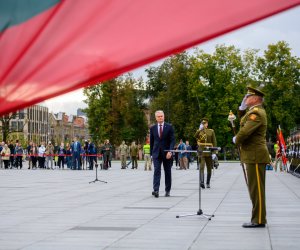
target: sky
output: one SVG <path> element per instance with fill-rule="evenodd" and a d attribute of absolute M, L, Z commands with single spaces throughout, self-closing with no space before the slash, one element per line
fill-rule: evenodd
<path fill-rule="evenodd" d="M 299 26 L 300 20 L 300 6 L 255 23 L 235 31 L 228 33 L 217 38 L 213 39 L 198 46 L 207 53 L 213 53 L 217 44 L 225 44 L 226 46 L 233 45 L 243 51 L 247 49 L 259 49 L 261 54 L 265 50 L 266 50 L 269 44 L 274 44 L 282 40 L 286 41 L 292 50 L 292 55 L 300 57 L 300 30 Z M 83 94 L 83 90 L 81 89 L 44 101 L 43 104 L 48 107 L 50 112 L 58 113 L 59 112 L 76 115 L 77 109 L 86 107 L 86 105 L 83 101 L 85 98 Z M 145 69 L 151 65 L 156 66 L 162 62 L 160 61 L 154 63 L 137 69 L 132 72 L 135 77 L 141 77 L 146 78 Z"/>

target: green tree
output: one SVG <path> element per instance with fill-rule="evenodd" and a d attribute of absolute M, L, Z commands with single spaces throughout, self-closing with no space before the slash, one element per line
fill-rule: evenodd
<path fill-rule="evenodd" d="M 166 122 L 170 122 L 174 126 L 177 139 L 181 138 L 186 139 L 190 138 L 186 129 L 187 123 L 187 119 L 190 115 L 190 106 L 194 101 L 188 98 L 189 91 L 188 84 L 188 77 L 190 68 L 189 57 L 187 53 L 182 53 L 177 55 L 167 58 L 162 65 L 156 68 L 151 67 L 148 71 L 147 92 L 150 99 L 150 109 L 152 116 L 152 120 L 154 123 L 154 114 L 156 110 L 163 110 L 165 114 L 165 118 Z"/>
<path fill-rule="evenodd" d="M 89 129 L 93 139 L 99 143 L 103 142 L 105 139 L 109 139 L 114 145 L 119 145 L 123 139 L 129 142 L 135 140 L 141 143 L 143 142 L 147 134 L 147 125 L 144 112 L 143 94 L 142 83 L 132 78 L 131 74 L 122 77 L 116 78 L 98 85 L 84 89 L 84 94 L 88 97 L 86 102 L 88 106 L 85 111 L 87 113 L 89 124 Z"/>
<path fill-rule="evenodd" d="M 258 76 L 258 81 L 261 82 L 264 87 L 264 91 L 266 94 L 265 99 L 266 109 L 268 117 L 268 135 L 275 140 L 276 136 L 276 130 L 280 124 L 285 136 L 287 136 L 293 127 L 300 123 L 300 103 L 299 99 L 300 93 L 300 63 L 299 58 L 291 55 L 291 49 L 287 43 L 283 41 L 279 41 L 278 43 L 269 45 L 263 56 L 259 58 L 257 62 Z"/>
<path fill-rule="evenodd" d="M 227 119 L 229 111 L 232 110 L 235 114 L 245 93 L 246 86 L 251 80 L 251 76 L 256 73 L 253 67 L 249 67 L 256 59 L 256 51 L 251 50 L 245 51 L 243 55 L 238 48 L 237 50 L 234 46 L 229 46 L 219 45 L 212 55 L 198 51 L 193 59 L 193 73 L 191 77 L 193 84 L 191 86 L 193 94 L 196 96 L 199 103 L 199 111 L 200 119 L 205 116 L 210 120 L 209 124 L 216 132 L 218 144 L 223 146 L 232 147 L 231 139 L 233 135 L 231 131 L 230 124 Z"/>

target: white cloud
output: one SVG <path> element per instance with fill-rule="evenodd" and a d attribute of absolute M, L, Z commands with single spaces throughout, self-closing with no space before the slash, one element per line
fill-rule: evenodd
<path fill-rule="evenodd" d="M 58 113 L 59 112 L 64 112 L 67 114 L 71 114 L 76 115 L 77 113 L 77 109 L 80 108 L 84 108 L 87 106 L 83 101 L 85 98 L 83 94 L 83 89 L 78 89 L 80 90 L 73 91 L 69 93 L 44 101 L 44 105 L 48 107 L 50 112 Z"/>

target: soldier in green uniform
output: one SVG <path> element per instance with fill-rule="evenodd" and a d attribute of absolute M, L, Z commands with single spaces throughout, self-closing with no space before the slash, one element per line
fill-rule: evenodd
<path fill-rule="evenodd" d="M 251 202 L 252 200 L 252 217 L 250 223 L 245 223 L 241 226 L 245 228 L 265 227 L 266 221 L 265 187 L 265 176 L 266 172 L 265 170 L 266 164 L 270 162 L 270 160 L 266 142 L 267 116 L 265 110 L 262 105 L 264 93 L 258 89 L 251 87 L 247 87 L 248 91 L 244 98 L 240 108 L 241 113 L 244 113 L 240 122 L 240 129 L 236 136 L 233 138 L 233 142 L 240 146 L 241 157 L 241 161 L 246 164 L 246 169 L 248 180 L 248 186 Z M 247 107 L 249 111 L 245 111 Z"/>
<path fill-rule="evenodd" d="M 210 189 L 210 182 L 213 164 L 212 155 L 211 151 L 201 152 L 204 151 L 206 147 L 217 147 L 217 143 L 214 131 L 213 129 L 208 129 L 208 120 L 207 118 L 203 118 L 199 128 L 196 133 L 195 137 L 197 141 L 199 153 L 200 171 L 200 178 L 201 176 L 200 184 L 201 188 L 205 188 L 204 181 L 204 168 L 206 163 L 207 171 L 206 187 Z"/>
<path fill-rule="evenodd" d="M 135 141 L 133 141 L 130 147 L 130 149 L 129 149 L 132 162 L 132 168 L 130 169 L 135 169 L 133 168 L 137 169 L 138 167 L 137 159 L 138 155 L 138 147 L 135 143 Z"/>
<path fill-rule="evenodd" d="M 125 143 L 125 141 L 122 141 L 122 143 L 119 147 L 119 153 L 121 161 L 121 169 L 126 169 L 126 161 L 128 154 L 128 147 Z"/>

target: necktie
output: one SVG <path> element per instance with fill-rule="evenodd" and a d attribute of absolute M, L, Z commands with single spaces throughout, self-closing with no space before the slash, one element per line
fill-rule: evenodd
<path fill-rule="evenodd" d="M 158 131 L 160 131 L 159 135 L 160 139 L 162 138 L 162 134 L 163 130 L 162 129 L 162 125 L 160 123 L 159 127 L 160 125 L 160 130 Z"/>

